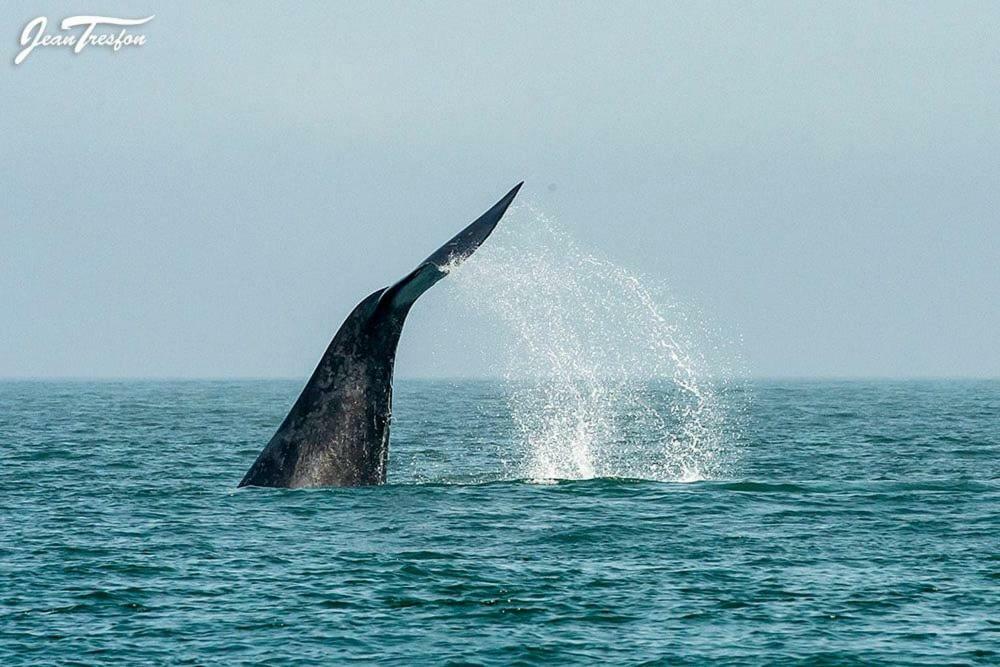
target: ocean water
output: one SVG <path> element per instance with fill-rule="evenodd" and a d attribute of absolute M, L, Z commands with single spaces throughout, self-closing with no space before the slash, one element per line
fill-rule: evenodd
<path fill-rule="evenodd" d="M 998 664 L 1000 660 L 1000 381 L 758 382 L 729 391 L 753 393 L 738 432 L 710 447 L 726 450 L 725 463 L 675 481 L 670 449 L 656 433 L 646 457 L 643 433 L 622 429 L 628 444 L 591 442 L 583 453 L 567 442 L 572 480 L 537 477 L 535 449 L 543 446 L 549 463 L 559 448 L 558 431 L 534 441 L 501 382 L 398 381 L 388 485 L 374 488 L 305 490 L 234 489 L 294 398 L 300 383 L 283 381 L 0 382 L 0 663 L 19 664 L 536 664 Z M 650 391 L 645 403 L 674 400 L 669 392 Z"/>

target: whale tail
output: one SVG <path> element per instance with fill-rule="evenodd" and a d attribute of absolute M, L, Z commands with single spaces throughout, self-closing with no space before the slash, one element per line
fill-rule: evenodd
<path fill-rule="evenodd" d="M 417 298 L 442 278 L 455 266 L 470 257 L 492 232 L 524 183 L 518 184 L 491 208 L 424 260 L 409 274 L 389 287 L 374 292 L 357 305 L 341 326 L 291 410 L 238 486 L 298 487 L 371 485 L 385 483 L 391 411 L 391 386 L 395 353 L 406 315 Z"/>
<path fill-rule="evenodd" d="M 515 186 L 491 208 L 424 260 L 409 274 L 385 290 L 379 302 L 389 300 L 396 308 L 412 305 L 418 297 L 446 275 L 451 270 L 470 257 L 491 234 L 523 185 L 523 181 Z"/>

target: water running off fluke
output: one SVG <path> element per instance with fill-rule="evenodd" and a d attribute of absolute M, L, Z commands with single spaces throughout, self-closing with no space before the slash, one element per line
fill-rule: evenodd
<path fill-rule="evenodd" d="M 505 382 L 510 409 L 519 435 L 520 456 L 507 457 L 510 476 L 535 479 L 612 477 L 691 481 L 728 475 L 746 414 L 747 391 L 733 370 L 739 367 L 733 349 L 657 285 L 580 249 L 558 223 L 524 204 L 509 213 L 507 223 L 475 259 L 453 272 L 452 286 L 460 300 L 499 325 L 502 353 L 497 370 Z"/>

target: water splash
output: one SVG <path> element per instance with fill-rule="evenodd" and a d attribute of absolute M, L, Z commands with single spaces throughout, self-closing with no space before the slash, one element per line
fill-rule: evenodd
<path fill-rule="evenodd" d="M 734 441 L 739 437 L 742 393 L 728 365 L 706 358 L 700 345 L 718 338 L 662 289 L 624 269 L 581 250 L 556 221 L 523 204 L 510 212 L 494 236 L 471 261 L 453 269 L 450 283 L 461 299 L 504 329 L 504 352 L 498 369 L 505 381 L 511 413 L 517 428 L 523 455 L 515 458 L 513 476 L 537 479 L 584 479 L 596 477 L 621 477 L 681 481 L 692 481 L 724 475 L 731 462 Z M 713 349 L 720 353 L 726 346 L 714 343 Z"/>

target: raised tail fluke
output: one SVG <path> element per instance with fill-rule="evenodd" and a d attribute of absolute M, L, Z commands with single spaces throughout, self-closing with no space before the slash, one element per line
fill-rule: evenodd
<path fill-rule="evenodd" d="M 491 208 L 427 258 L 423 263 L 432 263 L 440 268 L 444 268 L 455 265 L 468 258 L 485 240 L 493 231 L 523 185 L 523 181 L 515 186 Z"/>
<path fill-rule="evenodd" d="M 391 303 L 396 307 L 412 305 L 415 300 L 443 277 L 453 268 L 470 257 L 491 234 L 507 210 L 523 184 L 523 180 L 515 186 L 502 198 L 486 212 L 428 257 L 412 272 L 386 290 L 381 300 L 384 303 Z"/>
<path fill-rule="evenodd" d="M 386 479 L 391 411 L 391 387 L 396 349 L 405 319 L 414 301 L 447 273 L 450 268 L 472 255 L 494 229 L 521 187 L 520 183 L 495 205 L 420 264 L 415 270 L 389 288 L 377 290 L 359 303 L 340 327 L 293 407 L 238 486 L 294 487 L 382 485 Z"/>

